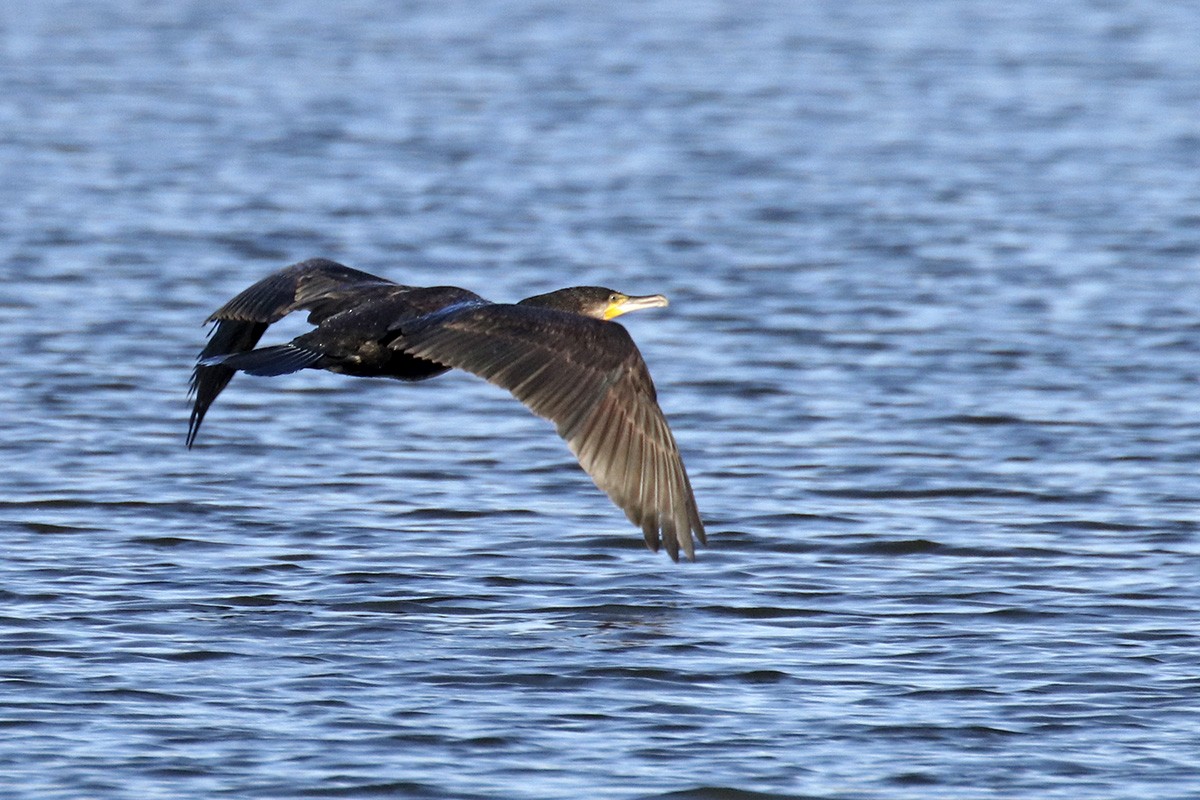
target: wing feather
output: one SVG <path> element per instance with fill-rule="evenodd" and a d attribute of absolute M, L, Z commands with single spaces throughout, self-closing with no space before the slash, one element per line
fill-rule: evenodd
<path fill-rule="evenodd" d="M 269 326 L 295 310 L 306 309 L 310 311 L 310 321 L 316 323 L 341 310 L 372 286 L 398 288 L 397 284 L 326 259 L 305 260 L 280 270 L 254 284 L 234 297 L 209 317 L 207 322 L 216 323 L 193 371 L 189 392 L 194 398 L 186 441 L 189 448 L 193 445 L 207 411 L 235 374 L 235 368 L 218 364 L 204 365 L 199 362 L 218 357 L 252 350 Z"/>
<path fill-rule="evenodd" d="M 259 281 L 238 294 L 210 316 L 208 322 L 241 321 L 272 324 L 297 309 L 309 309 L 360 294 L 364 288 L 372 286 L 398 287 L 394 282 L 323 258 L 314 258 L 288 266 Z M 309 320 L 317 324 L 324 316 Z M 321 310 L 329 313 L 333 308 L 326 307 Z"/>
<path fill-rule="evenodd" d="M 656 551 L 662 545 L 676 561 L 680 551 L 694 559 L 694 539 L 704 542 L 704 530 L 678 447 L 662 412 L 645 362 L 625 329 L 617 324 L 532 306 L 487 304 L 413 321 L 402 328 L 391 346 L 407 353 L 473 373 L 508 390 L 535 413 L 552 421 L 586 472 L 643 532 L 648 546 Z"/>

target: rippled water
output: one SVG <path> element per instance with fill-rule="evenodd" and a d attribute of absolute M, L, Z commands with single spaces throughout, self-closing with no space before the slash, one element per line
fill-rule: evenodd
<path fill-rule="evenodd" d="M 1179 798 L 1200 796 L 1200 593 L 1196 582 L 1200 512 L 1200 56 L 1190 4 L 1054 3 L 505 3 L 63 3 L 5 4 L 0 35 L 0 487 L 0 767 L 9 797 L 904 798 Z M 690 565 L 644 551 L 639 535 L 578 470 L 553 430 L 496 389 L 462 374 L 411 387 L 314 373 L 236 381 L 210 414 L 196 451 L 184 450 L 187 381 L 209 311 L 269 270 L 318 254 L 412 284 L 454 283 L 503 301 L 578 282 L 670 295 L 671 308 L 630 318 L 688 462 L 712 544 Z"/>

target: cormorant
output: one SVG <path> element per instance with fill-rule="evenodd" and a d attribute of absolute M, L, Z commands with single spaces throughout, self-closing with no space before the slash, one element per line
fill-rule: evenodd
<path fill-rule="evenodd" d="M 627 331 L 611 319 L 629 311 L 668 305 L 663 295 L 633 297 L 600 287 L 573 287 L 527 298 L 515 304 L 497 304 L 459 287 L 409 287 L 325 259 L 311 259 L 284 268 L 242 291 L 207 319 L 215 324 L 194 368 L 190 392 L 195 397 L 186 442 L 192 448 L 206 412 L 237 371 L 272 377 L 312 367 L 346 375 L 387 377 L 409 381 L 425 380 L 457 367 L 508 390 L 536 414 L 552 421 L 587 473 L 643 532 L 647 546 L 657 552 L 661 541 L 676 562 L 680 549 L 694 561 L 693 536 L 704 544 L 706 535 L 677 445 L 660 408 L 647 366 Z M 295 310 L 306 310 L 314 329 L 284 344 L 254 349 L 267 327 Z"/>

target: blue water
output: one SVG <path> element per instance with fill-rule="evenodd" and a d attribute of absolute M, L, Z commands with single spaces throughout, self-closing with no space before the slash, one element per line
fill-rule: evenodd
<path fill-rule="evenodd" d="M 0 757 L 4 798 L 858 798 L 1191 798 L 1200 796 L 1200 58 L 1192 3 L 617 2 L 80 2 L 5 3 L 0 13 Z M 501 391 L 460 373 L 415 386 L 314 373 L 235 381 L 210 414 L 195 451 L 184 450 L 187 381 L 210 311 L 270 270 L 318 254 L 410 284 L 456 284 L 501 302 L 579 282 L 671 296 L 671 308 L 628 317 L 685 455 L 711 540 L 694 565 L 646 552 L 639 534 L 578 469 L 553 430 Z M 289 320 L 271 340 L 305 329 Z"/>

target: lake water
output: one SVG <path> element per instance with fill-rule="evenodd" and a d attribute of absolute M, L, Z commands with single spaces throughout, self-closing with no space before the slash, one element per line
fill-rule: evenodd
<path fill-rule="evenodd" d="M 13 798 L 822 798 L 1192 798 L 1200 796 L 1200 53 L 1193 3 L 719 2 L 94 2 L 7 2 L 0 12 L 0 699 L 0 794 Z M 671 296 L 670 308 L 628 317 L 685 455 L 711 541 L 692 565 L 647 552 L 638 533 L 581 472 L 551 428 L 499 390 L 463 373 L 412 386 L 308 372 L 277 379 L 237 378 L 209 415 L 196 450 L 185 451 L 188 377 L 210 312 L 249 283 L 288 263 L 320 254 L 410 284 L 457 284 L 502 302 L 580 282 Z M 305 330 L 289 319 L 271 341 Z"/>

